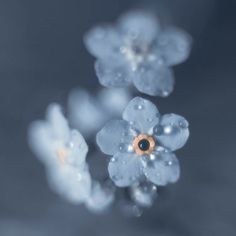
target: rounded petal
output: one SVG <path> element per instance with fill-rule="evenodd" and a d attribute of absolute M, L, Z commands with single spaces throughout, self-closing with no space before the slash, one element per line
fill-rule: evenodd
<path fill-rule="evenodd" d="M 187 59 L 190 53 L 192 41 L 191 36 L 187 34 L 187 33 L 183 31 L 178 29 L 173 28 L 165 31 L 160 34 L 158 41 L 158 49 L 161 56 L 165 63 L 165 64 L 170 65 L 175 65 L 181 63 Z"/>
<path fill-rule="evenodd" d="M 118 32 L 114 29 L 114 27 L 107 25 L 102 25 L 104 26 L 99 26 L 94 28 L 87 33 L 84 38 L 85 45 L 90 53 L 96 57 L 101 58 L 116 58 L 120 53 L 120 49 L 122 42 L 121 37 Z"/>
<path fill-rule="evenodd" d="M 131 95 L 128 89 L 119 88 L 107 89 L 107 88 L 101 90 L 98 95 L 98 99 L 103 107 L 107 112 L 108 113 L 112 115 L 110 116 L 120 116 L 123 111 L 131 99 Z"/>
<path fill-rule="evenodd" d="M 133 153 L 117 153 L 117 154 L 113 156 L 109 163 L 108 168 L 108 170 L 110 177 L 114 182 L 117 186 L 122 187 L 130 186 L 135 183 L 138 182 L 143 173 L 143 169 L 142 164 L 139 157 Z"/>
<path fill-rule="evenodd" d="M 134 40 L 140 43 L 143 43 L 147 45 L 151 43 L 157 36 L 158 33 L 160 29 L 160 26 L 158 20 L 154 15 L 149 12 L 143 11 L 132 11 L 122 16 L 119 21 L 119 25 L 121 30 L 124 34 L 126 39 Z"/>
<path fill-rule="evenodd" d="M 89 136 L 95 132 L 97 132 L 104 124 L 107 120 L 107 115 L 103 112 L 103 108 L 101 106 L 86 90 L 78 89 L 70 93 L 68 105 L 70 123 L 72 124 L 72 127 L 77 129 L 81 131 L 83 135 L 88 136 Z"/>
<path fill-rule="evenodd" d="M 110 207 L 113 202 L 115 197 L 114 194 L 114 185 L 109 184 L 111 185 L 105 184 L 102 185 L 98 182 L 94 181 L 92 185 L 91 193 L 89 197 L 86 202 L 86 204 L 87 208 L 94 212 L 99 213 L 104 211 L 108 209 L 108 207 Z"/>
<path fill-rule="evenodd" d="M 148 180 L 157 185 L 162 186 L 163 186 L 169 183 L 173 183 L 177 181 L 179 179 L 180 173 L 180 169 L 178 160 L 174 154 L 169 152 L 160 152 L 153 154 L 148 158 L 147 158 L 143 161 L 144 167 L 144 173 Z"/>
<path fill-rule="evenodd" d="M 88 198 L 90 194 L 91 188 L 91 177 L 88 171 L 87 167 L 81 168 L 80 169 L 76 167 L 65 165 L 60 165 L 62 164 L 55 166 L 52 168 L 47 169 L 47 175 L 50 187 L 54 191 L 69 201 L 73 203 L 78 204 L 86 201 Z"/>
<path fill-rule="evenodd" d="M 137 89 L 141 92 L 147 94 L 151 96 L 158 96 L 165 97 L 169 95 L 173 90 L 174 86 L 174 77 L 172 72 L 171 69 L 170 69 L 163 65 L 159 65 L 155 63 L 147 63 L 145 64 L 140 66 L 136 72 L 135 73 L 133 81 Z"/>
<path fill-rule="evenodd" d="M 129 85 L 131 81 L 131 79 L 128 66 L 123 62 L 119 60 L 113 61 L 115 60 L 98 60 L 95 64 L 95 71 L 100 83 L 104 86 L 109 87 L 124 87 Z"/>
<path fill-rule="evenodd" d="M 64 116 L 61 108 L 58 104 L 50 104 L 47 109 L 46 114 L 46 118 L 49 123 L 51 130 L 52 136 L 53 136 L 58 139 L 60 138 L 63 139 L 67 136 L 69 135 L 69 129 L 68 122 Z"/>
<path fill-rule="evenodd" d="M 109 155 L 112 155 L 120 151 L 122 151 L 123 146 L 128 146 L 132 141 L 134 139 L 135 133 L 132 129 L 128 122 L 121 120 L 113 120 L 109 122 L 97 133 L 96 139 L 97 143 L 101 150 L 103 152 Z"/>
<path fill-rule="evenodd" d="M 133 185 L 130 189 L 131 198 L 139 205 L 143 207 L 151 207 L 155 198 L 156 198 L 157 194 L 157 190 L 156 186 L 149 182 L 145 182 L 138 185 Z"/>
<path fill-rule="evenodd" d="M 30 125 L 29 132 L 29 143 L 30 147 L 39 159 L 41 161 L 45 164 L 48 165 L 52 165 L 54 162 L 55 157 L 56 159 L 56 154 L 53 149 L 55 141 L 57 141 L 57 139 L 52 138 L 51 131 L 51 127 L 47 122 L 41 121 L 36 121 Z"/>
<path fill-rule="evenodd" d="M 154 128 L 154 134 L 159 144 L 164 147 L 172 151 L 179 149 L 184 146 L 189 136 L 189 125 L 187 121 L 184 117 L 174 114 L 167 114 L 163 116 L 162 117 L 159 124 Z"/>
<path fill-rule="evenodd" d="M 158 124 L 160 116 L 159 112 L 155 105 L 151 102 L 147 100 L 140 97 L 136 97 L 130 101 L 123 113 L 123 119 L 130 122 L 135 128 L 139 130 L 139 132 L 147 134 L 152 134 L 153 128 L 154 126 Z"/>
<path fill-rule="evenodd" d="M 68 149 L 69 153 L 67 163 L 74 166 L 82 166 L 84 165 L 86 161 L 86 157 L 88 152 L 88 146 L 83 137 L 77 130 L 72 130 L 69 138 L 67 142 L 66 143 L 66 148 Z"/>

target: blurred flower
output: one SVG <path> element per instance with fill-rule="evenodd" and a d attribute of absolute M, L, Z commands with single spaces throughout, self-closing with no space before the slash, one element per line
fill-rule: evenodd
<path fill-rule="evenodd" d="M 89 52 L 97 58 L 95 66 L 96 73 L 101 84 L 107 87 L 123 87 L 133 83 L 139 91 L 152 96 L 167 96 L 172 92 L 174 84 L 174 79 L 172 71 L 169 67 L 180 63 L 186 60 L 190 52 L 191 42 L 191 38 L 188 34 L 181 30 L 176 28 L 169 28 L 162 30 L 158 20 L 155 16 L 149 13 L 140 11 L 134 11 L 124 15 L 120 18 L 115 26 L 109 25 L 98 26 L 89 31 L 85 36 L 85 44 Z"/>
<path fill-rule="evenodd" d="M 40 160 L 46 165 L 48 180 L 52 189 L 70 201 L 76 203 L 84 202 L 89 196 L 91 188 L 91 179 L 86 162 L 86 156 L 88 151 L 88 147 L 83 137 L 78 131 L 70 129 L 67 121 L 63 115 L 60 106 L 56 104 L 52 104 L 48 108 L 45 121 L 37 121 L 32 124 L 30 128 L 29 137 L 30 146 Z"/>
<path fill-rule="evenodd" d="M 91 193 L 89 198 L 87 199 L 86 204 L 87 208 L 94 212 L 101 213 L 99 212 L 103 212 L 106 210 L 110 207 L 114 200 L 114 188 L 112 185 L 104 184 L 103 186 L 98 182 L 94 181 L 93 184 Z"/>
<path fill-rule="evenodd" d="M 157 190 L 156 186 L 150 183 L 146 182 L 136 185 L 133 185 L 130 189 L 131 198 L 135 201 L 134 202 L 140 206 L 144 207 L 148 207 L 152 206 L 153 202 L 157 195 Z"/>
<path fill-rule="evenodd" d="M 131 97 L 128 90 L 121 89 L 115 88 L 117 89 L 104 89 L 99 92 L 95 98 L 85 90 L 79 89 L 72 91 L 69 97 L 68 105 L 69 113 L 69 120 L 73 127 L 81 131 L 86 137 L 90 136 L 96 132 L 109 120 L 120 116 L 123 110 L 128 103 Z"/>
<path fill-rule="evenodd" d="M 123 120 L 113 120 L 107 123 L 97 135 L 97 143 L 102 151 L 107 154 L 113 156 L 110 161 L 108 167 L 110 178 L 114 181 L 116 185 L 121 187 L 130 186 L 138 182 L 145 177 L 151 182 L 157 185 L 164 185 L 175 182 L 178 180 L 180 174 L 179 163 L 174 153 L 172 152 L 182 147 L 187 141 L 189 134 L 188 123 L 183 117 L 173 114 L 169 114 L 161 116 L 158 110 L 154 104 L 147 100 L 139 97 L 137 97 L 129 102 L 123 113 Z"/>

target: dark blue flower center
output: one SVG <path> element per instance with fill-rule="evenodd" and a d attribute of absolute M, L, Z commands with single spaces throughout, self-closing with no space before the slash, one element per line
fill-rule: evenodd
<path fill-rule="evenodd" d="M 150 142 L 146 139 L 143 139 L 138 142 L 138 147 L 141 149 L 139 150 L 145 151 L 149 150 L 150 146 Z"/>

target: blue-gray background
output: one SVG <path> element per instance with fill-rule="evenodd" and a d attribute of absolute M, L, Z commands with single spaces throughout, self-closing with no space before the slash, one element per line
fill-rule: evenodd
<path fill-rule="evenodd" d="M 169 236 L 209 236 L 236 235 L 236 152 L 235 148 L 236 92 L 236 6 L 235 1 L 207 0 L 165 0 L 161 1 L 107 0 L 97 1 L 93 0 L 43 0 L 39 1 L 25 0 L 0 0 L 0 236 L 30 236 L 47 235 L 54 236 L 99 235 L 124 236 L 128 235 Z M 191 123 L 191 138 L 186 147 L 177 152 L 182 168 L 181 180 L 176 184 L 168 186 L 153 208 L 146 210 L 141 218 L 128 218 L 116 211 L 103 216 L 97 216 L 90 213 L 83 207 L 76 207 L 65 202 L 50 191 L 47 185 L 43 167 L 29 150 L 27 143 L 27 127 L 30 122 L 43 116 L 48 103 L 55 101 L 65 105 L 69 91 L 74 87 L 87 86 L 91 91 L 99 86 L 93 70 L 93 58 L 86 52 L 82 40 L 84 32 L 97 22 L 113 21 L 123 12 L 133 7 L 142 6 L 147 3 L 160 14 L 164 21 L 180 26 L 190 32 L 194 39 L 194 46 L 190 59 L 185 63 L 175 67 L 177 81 L 174 93 L 166 99 L 156 99 L 160 112 L 172 112 L 184 115 Z"/>

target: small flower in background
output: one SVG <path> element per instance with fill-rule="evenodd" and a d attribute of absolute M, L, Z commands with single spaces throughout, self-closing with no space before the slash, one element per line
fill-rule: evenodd
<path fill-rule="evenodd" d="M 129 102 L 123 113 L 123 120 L 113 120 L 107 123 L 97 135 L 97 144 L 104 153 L 113 156 L 110 161 L 108 166 L 108 170 L 110 177 L 118 187 L 122 187 L 131 186 L 140 182 L 145 178 L 152 183 L 161 186 L 163 186 L 169 183 L 173 183 L 177 181 L 180 174 L 179 163 L 173 151 L 174 151 L 184 146 L 189 136 L 188 122 L 181 116 L 173 114 L 169 114 L 161 116 L 155 105 L 149 101 L 139 97 L 137 97 Z"/>
<path fill-rule="evenodd" d="M 48 107 L 45 121 L 37 121 L 32 124 L 30 128 L 29 137 L 30 146 L 40 160 L 45 164 L 49 183 L 52 189 L 70 201 L 76 203 L 84 202 L 89 196 L 91 188 L 91 179 L 86 162 L 86 156 L 88 151 L 88 147 L 82 135 L 77 130 L 70 130 L 68 123 L 61 111 L 60 105 L 53 104 Z"/>
<path fill-rule="evenodd" d="M 85 36 L 85 45 L 90 53 L 97 58 L 95 65 L 96 73 L 101 84 L 107 87 L 124 87 L 133 83 L 139 91 L 152 96 L 167 96 L 173 91 L 174 81 L 173 73 L 170 67 L 186 60 L 189 56 L 191 45 L 191 37 L 181 29 L 173 28 L 161 29 L 158 19 L 150 13 L 142 11 L 133 11 L 122 16 L 118 21 L 116 25 L 104 25 L 98 26 L 89 31 Z"/>
<path fill-rule="evenodd" d="M 131 96 L 128 90 L 121 89 L 115 88 L 117 89 L 104 89 L 99 91 L 95 98 L 85 90 L 81 89 L 76 89 L 70 93 L 68 101 L 69 119 L 72 126 L 73 127 L 81 131 L 84 136 L 88 137 L 95 133 L 109 120 L 120 116 L 122 112 L 130 100 Z"/>
<path fill-rule="evenodd" d="M 91 193 L 89 198 L 87 199 L 86 204 L 87 208 L 91 210 L 92 211 L 97 213 L 106 211 L 111 205 L 114 201 L 115 196 L 114 195 L 115 190 L 113 186 L 109 184 L 106 184 L 106 183 L 102 185 L 98 182 L 94 181 L 93 184 Z"/>
<path fill-rule="evenodd" d="M 88 153 L 88 147 L 82 135 L 76 130 L 71 130 L 66 119 L 63 115 L 60 106 L 56 104 L 53 104 L 48 107 L 46 114 L 46 121 L 37 121 L 32 124 L 29 131 L 29 138 L 30 146 L 40 160 L 45 164 L 48 181 L 52 190 L 72 203 L 76 204 L 83 203 L 93 212 L 100 212 L 104 211 L 113 203 L 114 197 L 114 187 L 106 185 L 102 186 L 99 182 L 92 180 L 86 161 L 87 151 Z"/>
<path fill-rule="evenodd" d="M 133 201 L 137 204 L 142 207 L 151 207 L 154 201 L 157 196 L 157 190 L 156 186 L 148 182 L 143 182 L 145 183 L 142 183 L 131 186 L 130 190 L 130 194 Z"/>

